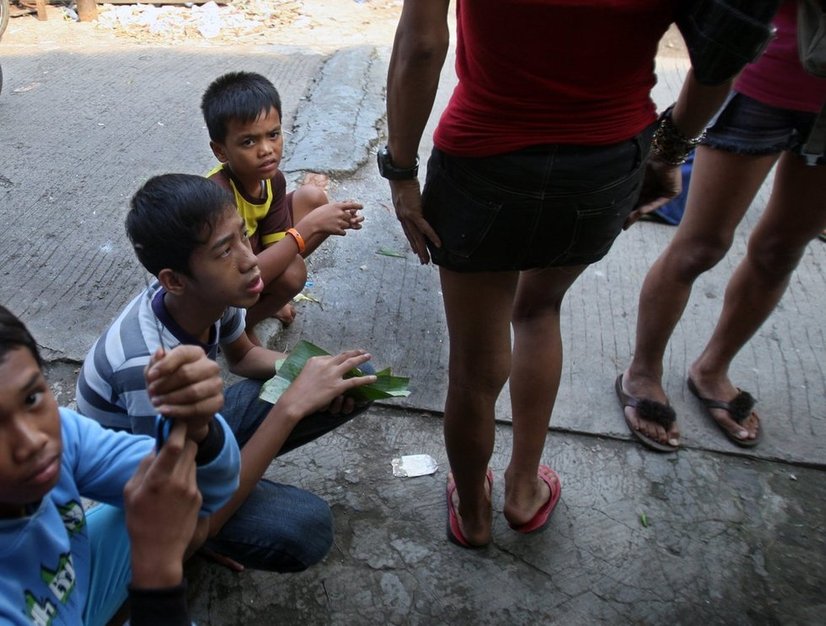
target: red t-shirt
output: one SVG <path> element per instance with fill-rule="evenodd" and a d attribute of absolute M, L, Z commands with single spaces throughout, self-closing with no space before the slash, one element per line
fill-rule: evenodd
<path fill-rule="evenodd" d="M 439 149 L 456 156 L 487 156 L 547 143 L 603 145 L 630 139 L 655 120 L 657 112 L 649 94 L 656 81 L 654 63 L 659 40 L 675 17 L 680 0 L 457 0 L 457 33 L 456 70 L 459 80 L 435 133 L 434 142 Z"/>
<path fill-rule="evenodd" d="M 763 55 L 753 64 L 746 67 L 736 82 L 733 89 L 770 106 L 800 111 L 818 112 L 826 101 L 826 79 L 816 77 L 806 72 L 799 59 L 796 30 L 797 16 L 797 1 L 787 0 L 781 6 L 773 22 L 777 29 L 776 37 L 770 43 Z"/>

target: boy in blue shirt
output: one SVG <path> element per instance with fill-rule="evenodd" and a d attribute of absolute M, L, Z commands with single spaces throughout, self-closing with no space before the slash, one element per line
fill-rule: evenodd
<path fill-rule="evenodd" d="M 208 515 L 225 504 L 237 486 L 240 455 L 237 445 L 221 417 L 215 414 L 223 402 L 219 372 L 199 348 L 190 346 L 154 355 L 146 372 L 146 382 L 158 411 L 176 420 L 166 444 L 156 454 L 154 439 L 113 432 L 71 410 L 59 408 L 44 377 L 37 345 L 21 321 L 0 305 L 0 574 L 0 622 L 7 624 L 106 624 L 126 598 L 129 579 L 134 624 L 146 623 L 147 611 L 163 610 L 163 624 L 187 623 L 182 566 L 184 551 L 194 540 L 196 510 Z M 84 510 L 82 496 L 104 503 Z"/>

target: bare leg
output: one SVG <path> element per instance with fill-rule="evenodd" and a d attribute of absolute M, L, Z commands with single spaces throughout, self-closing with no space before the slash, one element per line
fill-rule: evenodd
<path fill-rule="evenodd" d="M 262 344 L 253 329 L 259 322 L 270 317 L 276 318 L 286 326 L 290 325 L 295 319 L 296 313 L 291 301 L 304 287 L 307 276 L 306 264 L 298 257 L 284 272 L 270 281 L 266 286 L 258 302 L 248 310 L 246 328 L 250 338 L 257 346 Z M 329 202 L 327 196 L 321 186 L 312 183 L 302 185 L 296 189 L 292 196 L 292 219 L 294 225 L 316 208 Z M 305 242 L 305 249 L 301 256 L 305 258 L 325 240 L 326 236 L 314 236 Z M 307 179 L 312 178 L 308 174 Z"/>
<path fill-rule="evenodd" d="M 727 286 L 722 312 L 707 346 L 690 368 L 690 376 L 704 397 L 730 401 L 739 393 L 728 377 L 729 366 L 739 351 L 769 316 L 785 292 L 791 276 L 807 246 L 826 226 L 826 166 L 807 167 L 800 157 L 784 152 L 779 162 L 769 203 L 749 240 L 747 255 L 737 267 Z M 759 419 L 754 412 L 739 427 L 725 410 L 714 409 L 711 414 L 730 432 L 740 439 L 754 439 L 759 431 Z"/>
<path fill-rule="evenodd" d="M 634 356 L 622 379 L 625 392 L 637 397 L 667 403 L 662 383 L 663 356 L 669 339 L 686 306 L 694 280 L 722 259 L 730 247 L 734 232 L 778 155 L 756 156 L 735 154 L 700 146 L 695 161 L 685 214 L 673 240 L 649 270 L 640 293 Z M 676 446 L 679 441 L 679 430 L 675 422 L 667 434 L 663 427 L 638 417 L 635 409 L 626 406 L 625 411 L 633 428 L 653 439 Z"/>
<path fill-rule="evenodd" d="M 265 287 L 258 302 L 248 309 L 246 317 L 246 328 L 251 340 L 255 341 L 254 328 L 261 321 L 269 317 L 273 317 L 286 306 L 288 306 L 293 297 L 302 290 L 306 281 L 307 274 L 306 263 L 297 254 L 286 270 L 269 282 Z"/>
<path fill-rule="evenodd" d="M 296 316 L 296 310 L 291 302 L 292 298 L 303 290 L 307 276 L 305 264 L 300 269 L 294 264 L 266 289 L 258 303 L 248 312 L 248 320 L 253 319 L 247 326 L 249 330 L 262 320 L 271 317 L 277 319 L 285 326 L 291 325 Z M 303 184 L 292 195 L 292 219 L 294 225 L 314 209 L 328 202 L 327 195 L 321 187 L 315 184 Z M 305 258 L 312 252 L 326 239 L 326 235 L 316 235 L 305 242 L 305 249 L 301 256 Z M 254 334 L 250 338 L 255 340 Z"/>
<path fill-rule="evenodd" d="M 322 188 L 314 184 L 304 184 L 296 189 L 293 195 L 292 204 L 292 212 L 293 224 L 296 224 L 314 209 L 329 203 L 327 195 Z M 305 242 L 305 249 L 302 255 L 306 259 L 327 238 L 327 234 L 318 234 L 308 238 Z"/>
<path fill-rule="evenodd" d="M 563 358 L 560 328 L 560 308 L 564 295 L 586 266 L 575 266 L 522 272 L 519 278 L 513 314 L 514 342 L 510 375 L 510 386 L 513 420 L 513 447 L 510 462 L 505 474 L 506 484 L 504 515 L 513 526 L 528 522 L 551 496 L 546 482 L 536 478 L 559 385 Z"/>
<path fill-rule="evenodd" d="M 457 488 L 459 513 L 463 535 L 470 544 L 482 545 L 490 541 L 491 521 L 491 500 L 486 485 L 485 475 L 494 445 L 495 402 L 508 376 L 510 368 L 510 325 L 512 305 L 518 279 L 517 272 L 475 273 L 459 273 L 441 268 L 440 274 L 450 342 L 449 381 L 444 418 L 444 431 L 447 453 Z"/>

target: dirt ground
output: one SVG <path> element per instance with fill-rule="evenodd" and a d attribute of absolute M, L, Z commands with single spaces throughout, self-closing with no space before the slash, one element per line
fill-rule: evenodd
<path fill-rule="evenodd" d="M 230 44 L 259 44 L 309 47 L 322 50 L 362 44 L 391 45 L 401 8 L 401 0 L 237 0 L 229 4 L 218 5 L 213 2 L 193 6 L 140 4 L 98 4 L 98 20 L 91 22 L 77 22 L 73 9 L 54 4 L 47 7 L 47 20 L 39 21 L 34 13 L 14 12 L 2 41 L 3 46 L 39 44 L 82 47 L 116 45 L 122 42 L 208 46 L 222 46 Z"/>
<path fill-rule="evenodd" d="M 236 0 L 227 4 L 217 5 L 213 2 L 193 6 L 140 4 L 98 4 L 98 19 L 94 22 L 77 22 L 74 10 L 55 4 L 47 7 L 48 20 L 38 21 L 33 13 L 12 17 L 3 40 L 3 46 L 38 44 L 86 47 L 93 45 L 104 46 L 127 42 L 205 46 L 263 43 L 269 45 L 304 46 L 320 50 L 363 44 L 391 46 L 403 0 Z M 676 28 L 672 27 L 661 40 L 659 53 L 664 56 L 685 56 L 685 46 Z"/>

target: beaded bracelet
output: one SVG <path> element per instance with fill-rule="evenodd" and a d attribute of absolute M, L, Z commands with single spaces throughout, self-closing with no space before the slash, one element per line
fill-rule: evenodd
<path fill-rule="evenodd" d="M 676 166 L 681 165 L 686 162 L 688 155 L 702 140 L 705 136 L 705 132 L 694 138 L 686 138 L 674 124 L 672 118 L 674 105 L 670 105 L 659 117 L 659 122 L 652 139 L 651 150 L 653 155 L 659 160 L 669 165 Z"/>

